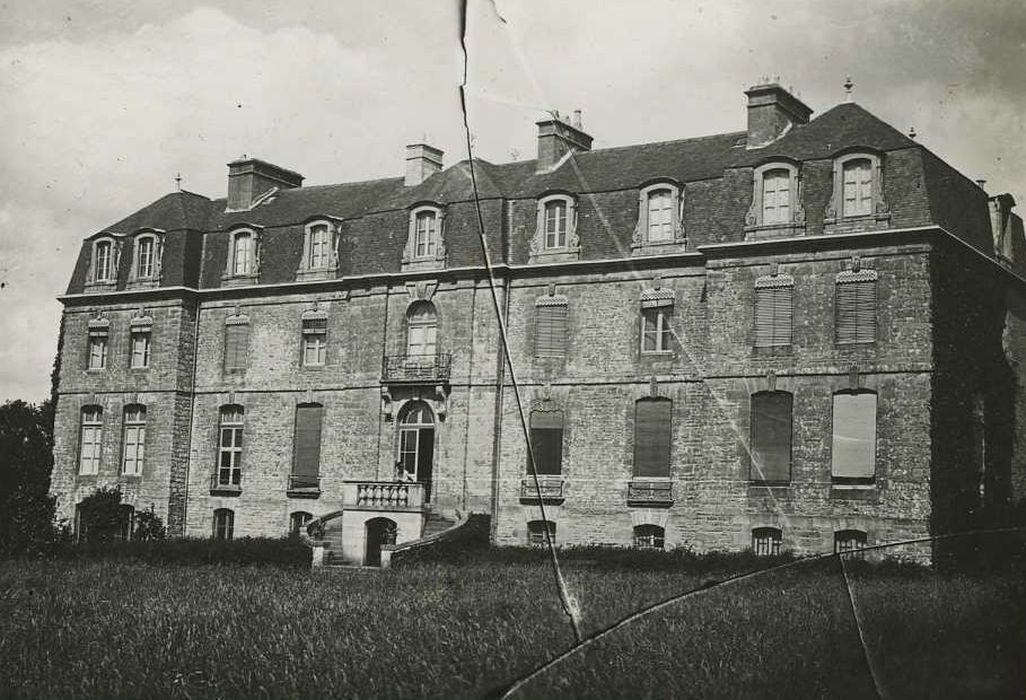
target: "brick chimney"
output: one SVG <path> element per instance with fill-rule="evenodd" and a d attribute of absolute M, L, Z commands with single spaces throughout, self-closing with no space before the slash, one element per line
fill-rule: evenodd
<path fill-rule="evenodd" d="M 575 110 L 573 123 L 568 123 L 560 119 L 557 112 L 554 118 L 537 122 L 538 134 L 537 171 L 541 172 L 549 170 L 557 164 L 571 150 L 576 153 L 585 152 L 591 149 L 593 138 L 582 130 L 580 119 L 580 110 Z"/>
<path fill-rule="evenodd" d="M 255 158 L 243 158 L 228 163 L 229 172 L 227 210 L 232 211 L 248 210 L 263 195 L 274 188 L 286 189 L 301 187 L 304 177 L 298 173 Z"/>
<path fill-rule="evenodd" d="M 994 252 L 998 258 L 1010 263 L 1013 257 L 1013 236 L 1012 229 L 1016 218 L 1012 211 L 1016 204 L 1015 200 L 1011 194 L 1006 193 L 988 198 L 991 229 L 994 247 Z"/>
<path fill-rule="evenodd" d="M 405 186 L 410 187 L 421 183 L 443 168 L 443 151 L 425 144 L 410 144 L 406 148 L 406 159 Z"/>
<path fill-rule="evenodd" d="M 744 93 L 748 96 L 747 113 L 747 148 L 751 149 L 764 147 L 780 138 L 794 126 L 808 123 L 812 110 L 797 98 L 777 83 L 767 83 L 752 87 Z"/>

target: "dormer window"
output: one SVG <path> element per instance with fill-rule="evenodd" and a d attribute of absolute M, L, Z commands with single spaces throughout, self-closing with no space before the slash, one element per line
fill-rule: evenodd
<path fill-rule="evenodd" d="M 825 214 L 824 233 L 845 233 L 888 228 L 890 220 L 890 214 L 883 193 L 883 155 L 868 151 L 850 151 L 835 158 L 833 164 L 833 189 Z"/>
<path fill-rule="evenodd" d="M 146 232 L 136 235 L 134 242 L 131 273 L 129 281 L 131 286 L 146 286 L 155 284 L 160 278 L 160 266 L 162 246 L 160 237 L 156 233 Z"/>
<path fill-rule="evenodd" d="M 682 207 L 683 202 L 682 188 L 671 182 L 657 182 L 640 189 L 639 195 L 638 218 L 632 241 L 632 248 L 636 254 L 654 254 L 681 251 L 686 243 L 682 223 L 683 216 Z M 673 244 L 677 244 L 678 248 L 672 248 Z"/>
<path fill-rule="evenodd" d="M 560 193 L 542 197 L 538 203 L 535 235 L 531 238 L 530 259 L 537 262 L 559 262 L 578 259 L 580 250 L 579 240 L 576 229 L 576 202 L 572 196 Z"/>
<path fill-rule="evenodd" d="M 87 278 L 87 286 L 109 287 L 117 283 L 118 272 L 118 266 L 120 254 L 120 248 L 118 242 L 113 237 L 104 237 L 96 239 L 92 244 L 90 263 Z"/>
<path fill-rule="evenodd" d="M 228 256 L 225 278 L 228 283 L 243 281 L 256 280 L 259 270 L 259 240 L 257 231 L 247 228 L 235 230 L 230 234 Z"/>
<path fill-rule="evenodd" d="M 800 173 L 797 165 L 790 162 L 770 162 L 753 169 L 753 190 L 752 203 L 746 216 L 745 226 L 746 238 L 752 240 L 800 235 L 804 233 L 805 215 L 801 200 L 801 188 Z"/>
<path fill-rule="evenodd" d="M 445 267 L 446 251 L 444 240 L 444 209 L 438 205 L 430 203 L 417 206 L 410 211 L 408 230 L 408 238 L 403 258 L 403 270 L 432 269 Z"/>
<path fill-rule="evenodd" d="M 307 224 L 305 228 L 303 257 L 297 275 L 297 279 L 325 279 L 333 276 L 338 266 L 339 229 L 336 222 L 324 220 L 316 220 Z"/>

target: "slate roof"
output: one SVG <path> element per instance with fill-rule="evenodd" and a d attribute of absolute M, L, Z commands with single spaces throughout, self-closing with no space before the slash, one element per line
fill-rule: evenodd
<path fill-rule="evenodd" d="M 727 169 L 752 166 L 778 155 L 800 160 L 829 158 L 843 147 L 862 146 L 887 151 L 920 146 L 855 103 L 845 103 L 796 128 L 766 148 L 746 150 L 744 131 L 709 136 L 594 150 L 575 155 L 550 172 L 537 173 L 535 160 L 496 164 L 475 158 L 474 169 L 480 198 L 533 198 L 548 190 L 562 189 L 574 192 L 600 192 L 635 188 L 655 178 L 665 177 L 684 182 L 721 178 Z M 219 231 L 241 223 L 271 227 L 298 223 L 319 214 L 351 219 L 371 212 L 402 209 L 421 201 L 454 202 L 474 199 L 469 161 L 464 160 L 444 170 L 412 188 L 405 187 L 402 177 L 282 190 L 249 211 L 225 213 L 225 198 L 212 200 L 189 192 L 171 193 L 105 230 L 125 234 L 143 227 Z"/>

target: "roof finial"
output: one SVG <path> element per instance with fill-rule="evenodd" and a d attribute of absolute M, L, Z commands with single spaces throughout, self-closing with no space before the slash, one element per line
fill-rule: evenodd
<path fill-rule="evenodd" d="M 914 126 L 910 126 L 908 133 L 908 137 L 913 140 L 917 137 L 917 133 Z"/>
<path fill-rule="evenodd" d="M 176 186 L 177 191 L 180 192 L 182 191 L 181 185 L 182 179 L 181 172 L 177 173 L 174 179 Z"/>
<path fill-rule="evenodd" d="M 854 83 L 850 75 L 847 75 L 843 86 L 845 89 L 846 94 L 845 101 L 848 102 L 853 102 L 853 93 Z"/>

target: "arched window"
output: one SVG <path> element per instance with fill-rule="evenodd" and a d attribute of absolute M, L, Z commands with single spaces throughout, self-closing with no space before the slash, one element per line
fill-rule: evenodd
<path fill-rule="evenodd" d="M 219 508 L 214 511 L 213 524 L 213 537 L 222 540 L 229 540 L 233 539 L 234 531 L 234 513 L 231 509 L 223 508 Z"/>
<path fill-rule="evenodd" d="M 647 200 L 647 210 L 648 242 L 659 242 L 673 239 L 674 209 L 674 199 L 672 191 L 668 188 L 661 188 L 648 193 Z"/>
<path fill-rule="evenodd" d="M 752 551 L 757 556 L 774 556 L 781 554 L 782 536 L 781 530 L 771 527 L 760 527 L 752 530 Z"/>
<path fill-rule="evenodd" d="M 290 516 L 289 534 L 293 536 L 299 536 L 313 518 L 311 513 L 303 511 L 295 511 Z"/>
<path fill-rule="evenodd" d="M 437 319 L 434 305 L 427 301 L 420 300 L 413 303 L 407 311 L 407 354 L 411 356 L 434 357 L 437 352 Z"/>
<path fill-rule="evenodd" d="M 644 524 L 634 527 L 633 531 L 635 548 L 644 549 L 663 550 L 665 547 L 665 528 L 652 524 Z"/>
<path fill-rule="evenodd" d="M 544 249 L 562 248 L 567 246 L 568 223 L 568 206 L 564 199 L 547 202 L 544 207 Z"/>
<path fill-rule="evenodd" d="M 652 397 L 638 400 L 635 404 L 634 467 L 634 477 L 643 477 L 668 478 L 670 474 L 671 432 L 672 400 L 664 398 Z"/>
<path fill-rule="evenodd" d="M 221 407 L 220 412 L 218 459 L 217 472 L 215 476 L 215 485 L 219 487 L 239 487 L 241 483 L 244 408 L 238 405 L 226 405 Z"/>
<path fill-rule="evenodd" d="M 548 520 L 535 520 L 527 523 L 527 540 L 529 545 L 543 547 L 547 546 L 550 539 L 554 546 L 556 542 L 556 523 Z M 548 533 L 548 540 L 545 534 Z"/>
<path fill-rule="evenodd" d="M 140 476 L 143 472 L 145 450 L 146 428 L 146 407 L 139 404 L 131 404 L 124 407 L 123 446 L 122 473 L 127 476 Z"/>
<path fill-rule="evenodd" d="M 845 554 L 859 551 L 865 547 L 867 542 L 867 536 L 865 532 L 858 530 L 848 529 L 835 532 L 834 537 L 834 552 L 837 554 Z"/>
<path fill-rule="evenodd" d="M 532 465 L 538 475 L 560 475 L 563 457 L 563 445 L 564 419 L 562 411 L 543 411 L 535 410 L 530 412 L 530 435 L 533 454 L 528 455 L 528 474 L 532 474 Z"/>
<path fill-rule="evenodd" d="M 433 269 L 444 267 L 446 254 L 444 225 L 445 211 L 442 206 L 432 203 L 424 203 L 409 210 L 408 234 L 402 262 L 404 270 Z"/>
<path fill-rule="evenodd" d="M 890 217 L 884 196 L 884 184 L 883 155 L 868 150 L 847 152 L 833 159 L 833 189 L 824 214 L 824 234 L 841 233 L 887 228 Z"/>
<path fill-rule="evenodd" d="M 757 483 L 778 484 L 790 483 L 792 432 L 792 394 L 782 391 L 760 391 L 751 396 L 750 480 Z"/>
<path fill-rule="evenodd" d="M 152 279 L 158 276 L 158 238 L 152 234 L 143 234 L 136 237 L 135 243 L 134 266 L 134 279 Z"/>
<path fill-rule="evenodd" d="M 533 262 L 559 262 L 579 259 L 580 243 L 576 230 L 577 221 L 576 210 L 576 201 L 571 194 L 555 193 L 540 197 L 537 204 L 536 227 L 530 243 L 530 253 L 529 260 Z"/>
<path fill-rule="evenodd" d="M 324 223 L 318 223 L 309 226 L 309 251 L 308 264 L 310 269 L 316 269 L 328 267 L 331 260 L 331 240 L 330 231 L 328 225 Z"/>
<path fill-rule="evenodd" d="M 110 282 L 114 281 L 114 244 L 112 240 L 108 239 L 102 239 L 94 242 L 93 257 L 93 282 Z"/>
<path fill-rule="evenodd" d="M 754 240 L 802 234 L 805 223 L 805 215 L 801 200 L 800 171 L 796 163 L 784 161 L 771 161 L 756 167 L 753 172 L 753 189 L 752 202 L 745 219 L 747 240 Z"/>
<path fill-rule="evenodd" d="M 257 274 L 258 267 L 257 244 L 257 235 L 255 231 L 247 229 L 242 229 L 231 233 L 227 276 L 232 277 L 251 277 Z"/>
<path fill-rule="evenodd" d="M 91 405 L 83 407 L 81 411 L 80 442 L 80 464 L 79 473 L 83 475 L 94 475 L 98 473 L 101 462 L 102 448 L 102 410 L 100 406 Z"/>
<path fill-rule="evenodd" d="M 438 221 L 437 212 L 429 209 L 418 212 L 415 217 L 415 224 L 414 257 L 418 258 L 433 257 L 436 249 L 438 234 Z"/>
<path fill-rule="evenodd" d="M 870 485 L 875 479 L 876 428 L 877 416 L 877 393 L 867 390 L 840 391 L 833 395 L 832 432 L 832 462 L 831 475 L 833 483 L 839 485 Z"/>
<path fill-rule="evenodd" d="M 788 170 L 783 168 L 776 168 L 766 172 L 763 176 L 763 197 L 762 201 L 763 221 L 765 225 L 789 223 L 791 219 L 791 205 L 790 174 Z"/>

